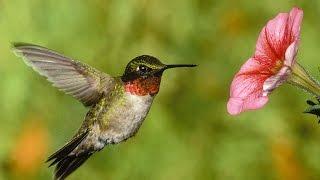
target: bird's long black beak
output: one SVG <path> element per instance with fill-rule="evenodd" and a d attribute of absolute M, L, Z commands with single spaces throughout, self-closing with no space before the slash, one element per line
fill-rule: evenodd
<path fill-rule="evenodd" d="M 192 64 L 173 64 L 171 65 L 166 65 L 164 69 L 178 68 L 183 67 L 194 67 L 198 65 Z"/>

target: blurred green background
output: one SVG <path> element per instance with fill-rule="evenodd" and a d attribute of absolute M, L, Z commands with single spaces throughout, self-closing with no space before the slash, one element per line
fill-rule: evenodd
<path fill-rule="evenodd" d="M 51 179 L 53 169 L 44 164 L 46 157 L 62 146 L 73 135 L 80 125 L 87 111 L 82 105 L 71 97 L 60 92 L 44 79 L 28 67 L 10 51 L 10 42 L 15 41 L 27 42 L 42 45 L 88 64 L 114 76 L 122 74 L 127 62 L 134 57 L 143 54 L 154 55 L 166 63 L 195 63 L 200 65 L 195 69 L 179 69 L 166 72 L 162 80 L 161 89 L 145 122 L 135 137 L 123 143 L 105 148 L 102 152 L 97 153 L 69 178 L 74 180 L 89 179 L 152 179 L 156 180 L 173 179 L 177 180 L 210 179 L 320 179 L 320 128 L 315 117 L 301 113 L 307 106 L 305 102 L 309 95 L 288 85 L 283 85 L 271 95 L 269 103 L 261 110 L 247 112 L 235 117 L 228 115 L 226 109 L 231 80 L 240 67 L 253 53 L 256 40 L 261 29 L 267 21 L 280 12 L 288 12 L 294 5 L 303 8 L 304 12 L 299 60 L 316 78 L 320 78 L 318 70 L 320 43 L 320 1 L 316 0 L 278 0 L 243 1 L 231 0 L 220 1 L 200 0 L 166 0 L 158 1 L 138 0 L 126 1 L 120 0 L 110 1 L 96 0 L 78 1 L 34 0 L 30 1 L 14 0 L 0 0 L 0 123 L 0 179 Z"/>

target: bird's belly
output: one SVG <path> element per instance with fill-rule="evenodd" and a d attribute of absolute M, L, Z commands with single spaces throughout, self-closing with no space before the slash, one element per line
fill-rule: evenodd
<path fill-rule="evenodd" d="M 136 134 L 143 122 L 146 116 L 149 111 L 153 99 L 150 95 L 144 96 L 139 96 L 128 94 L 127 95 L 124 105 L 119 106 L 117 110 L 109 117 L 107 127 L 102 134 L 104 139 L 107 144 L 111 144 L 118 143 L 131 137 Z"/>

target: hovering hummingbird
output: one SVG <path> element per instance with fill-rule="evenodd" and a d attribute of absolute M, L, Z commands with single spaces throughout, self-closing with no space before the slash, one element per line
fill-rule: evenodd
<path fill-rule="evenodd" d="M 56 52 L 40 46 L 23 43 L 13 43 L 13 50 L 17 56 L 22 57 L 25 63 L 30 66 L 41 75 L 46 77 L 55 87 L 74 97 L 86 106 L 90 108 L 80 128 L 70 141 L 64 146 L 49 157 L 46 161 L 51 163 L 49 167 L 55 165 L 54 178 L 60 180 L 64 179 L 84 163 L 92 154 L 101 150 L 108 144 L 117 144 L 135 135 L 143 122 L 150 108 L 154 98 L 159 91 L 162 74 L 166 69 L 181 67 L 193 67 L 197 65 L 187 64 L 168 65 L 164 64 L 154 57 L 147 55 L 142 55 L 133 59 L 128 63 L 122 76 L 117 77 L 113 77 L 78 61 L 66 57 Z"/>

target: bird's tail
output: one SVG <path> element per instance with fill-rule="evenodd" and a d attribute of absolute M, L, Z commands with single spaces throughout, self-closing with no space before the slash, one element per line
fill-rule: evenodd
<path fill-rule="evenodd" d="M 63 147 L 50 156 L 48 158 L 46 162 L 52 163 L 48 166 L 50 167 L 54 165 L 55 165 L 54 178 L 54 179 L 59 180 L 63 180 L 74 171 L 84 163 L 92 154 L 92 152 L 88 152 L 76 153 L 73 152 L 83 140 L 87 137 L 88 133 L 89 132 L 86 132 L 74 138 L 68 143 Z"/>

